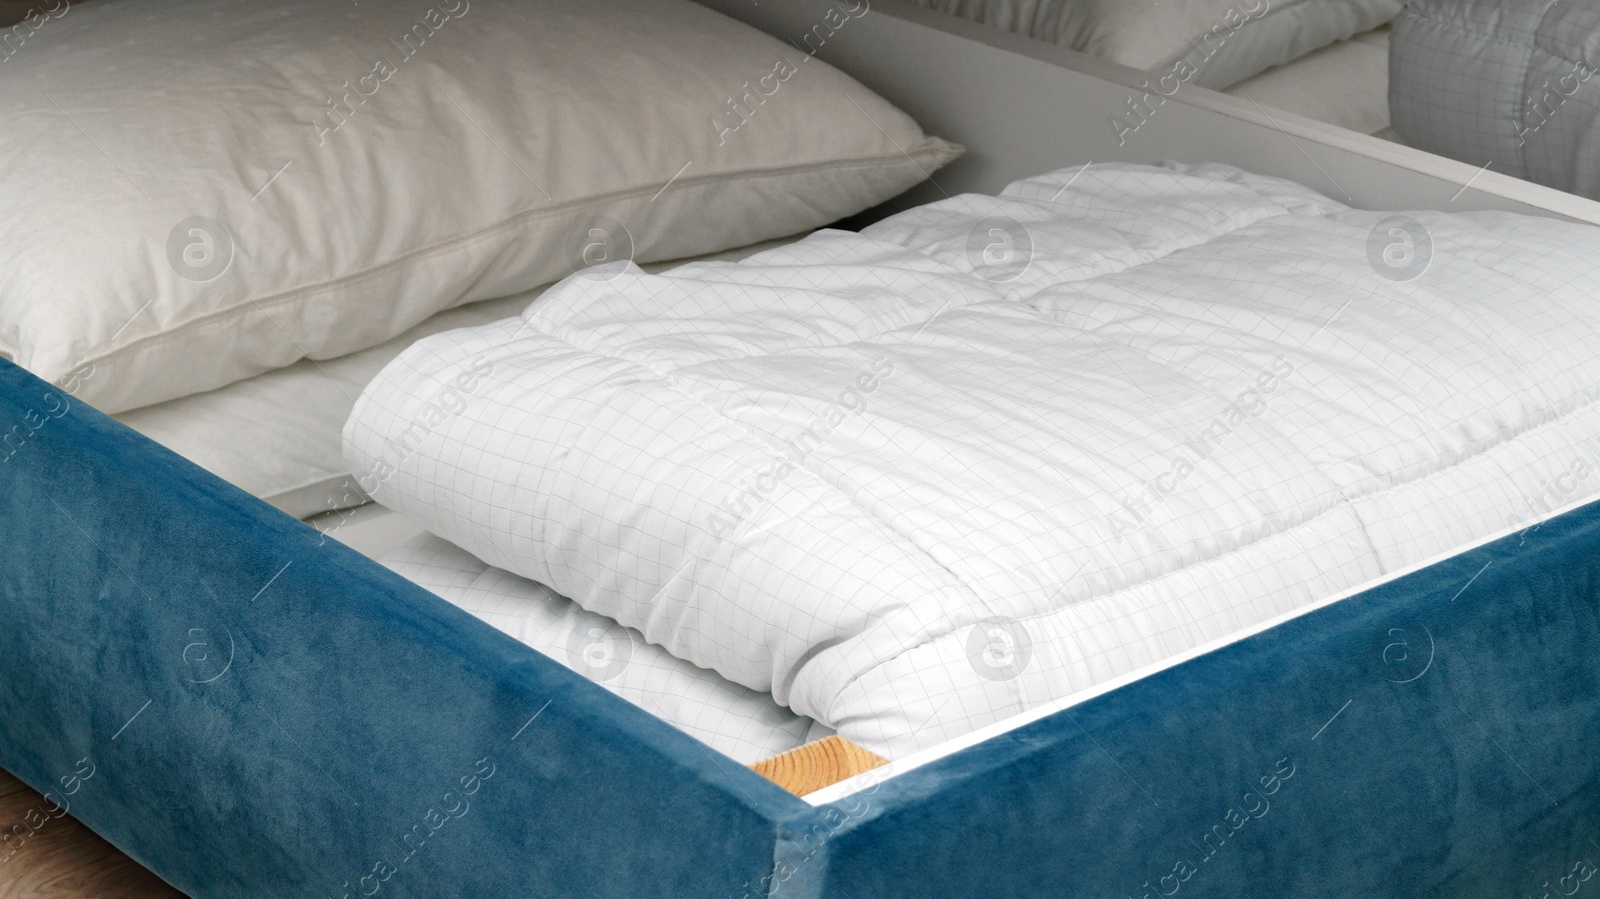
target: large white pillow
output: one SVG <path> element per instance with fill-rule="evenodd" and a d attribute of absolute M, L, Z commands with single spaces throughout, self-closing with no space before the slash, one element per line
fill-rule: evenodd
<path fill-rule="evenodd" d="M 116 0 L 44 18 L 0 71 L 0 353 L 107 411 L 119 411 L 217 387 L 306 358 L 327 359 L 379 344 L 447 306 L 528 290 L 590 263 L 630 256 L 641 262 L 709 252 L 827 224 L 900 192 L 958 153 L 857 83 L 796 48 L 685 0 L 436 0 L 432 3 L 218 0 Z"/>
<path fill-rule="evenodd" d="M 917 0 L 921 5 L 1092 54 L 1163 77 L 1179 69 L 1179 80 L 1219 89 L 1343 39 L 1380 26 L 1397 16 L 1405 0 L 1093 0 Z"/>

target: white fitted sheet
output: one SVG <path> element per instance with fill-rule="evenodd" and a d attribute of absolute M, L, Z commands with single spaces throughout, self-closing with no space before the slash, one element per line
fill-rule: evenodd
<path fill-rule="evenodd" d="M 590 613 L 547 587 L 483 563 L 466 551 L 431 535 L 423 535 L 397 548 L 382 559 L 384 565 L 471 614 L 697 738 L 740 763 L 751 764 L 832 732 L 780 706 L 769 693 L 752 690 L 677 658 L 611 619 Z"/>

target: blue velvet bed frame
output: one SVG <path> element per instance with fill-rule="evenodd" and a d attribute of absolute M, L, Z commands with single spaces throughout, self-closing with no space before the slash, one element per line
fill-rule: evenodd
<path fill-rule="evenodd" d="M 835 804 L 813 807 L 524 646 L 4 362 L 0 368 L 0 764 L 182 890 L 196 896 L 974 897 L 979 896 L 1533 896 L 1600 890 L 1600 625 L 1600 505 L 1585 508 L 1326 608 L 907 773 Z M 24 822 L 0 821 L 0 834 L 23 834 Z M 0 844 L 0 880 L 11 848 Z"/>

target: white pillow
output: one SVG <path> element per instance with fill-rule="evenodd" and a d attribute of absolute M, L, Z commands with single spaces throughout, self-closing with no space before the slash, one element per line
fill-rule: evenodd
<path fill-rule="evenodd" d="M 328 359 L 379 344 L 445 307 L 533 288 L 590 263 L 630 255 L 640 262 L 699 254 L 820 226 L 899 193 L 959 153 L 857 83 L 793 47 L 686 0 L 435 0 L 434 6 L 374 0 L 354 4 L 304 0 L 117 0 L 48 19 L 0 69 L 0 191 L 6 213 L 0 232 L 0 353 L 107 411 L 119 411 L 213 388 L 307 358 Z"/>
<path fill-rule="evenodd" d="M 1099 56 L 1136 69 L 1164 76 L 1177 72 L 1181 80 L 1218 90 L 1345 38 L 1380 26 L 1397 16 L 1405 0 L 1111 0 L 917 0 L 921 5 Z"/>

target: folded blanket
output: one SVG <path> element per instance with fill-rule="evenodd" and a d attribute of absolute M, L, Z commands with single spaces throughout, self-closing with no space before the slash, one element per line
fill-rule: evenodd
<path fill-rule="evenodd" d="M 1217 166 L 1075 168 L 1015 183 L 997 197 L 962 196 L 898 215 L 856 234 L 829 231 L 735 264 L 693 264 L 656 277 L 631 269 L 579 273 L 551 290 L 519 319 L 438 335 L 416 343 L 367 388 L 345 430 L 347 460 L 373 496 L 489 563 L 540 582 L 682 658 L 718 672 L 889 756 L 902 755 L 1171 657 L 1595 492 L 1600 430 L 1600 229 L 1500 213 L 1395 215 L 1353 210 L 1297 185 Z"/>

